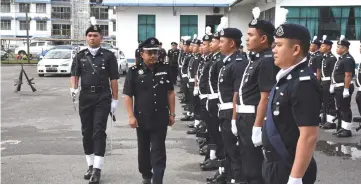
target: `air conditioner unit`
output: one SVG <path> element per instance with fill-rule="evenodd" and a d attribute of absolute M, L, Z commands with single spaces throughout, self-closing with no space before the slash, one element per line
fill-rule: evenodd
<path fill-rule="evenodd" d="M 214 7 L 213 9 L 213 13 L 219 13 L 220 12 L 220 8 L 218 7 Z"/>

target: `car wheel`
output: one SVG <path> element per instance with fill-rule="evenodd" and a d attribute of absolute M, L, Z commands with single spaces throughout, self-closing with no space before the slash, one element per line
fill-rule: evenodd
<path fill-rule="evenodd" d="M 38 74 L 39 77 L 44 77 L 44 74 Z"/>

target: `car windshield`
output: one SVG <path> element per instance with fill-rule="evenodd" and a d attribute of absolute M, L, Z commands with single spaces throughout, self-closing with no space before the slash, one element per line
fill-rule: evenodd
<path fill-rule="evenodd" d="M 106 43 L 101 43 L 101 47 L 107 49 L 112 49 L 112 46 L 110 44 Z"/>
<path fill-rule="evenodd" d="M 53 50 L 50 51 L 46 54 L 44 58 L 47 59 L 70 59 L 71 57 L 71 50 L 67 51 Z"/>

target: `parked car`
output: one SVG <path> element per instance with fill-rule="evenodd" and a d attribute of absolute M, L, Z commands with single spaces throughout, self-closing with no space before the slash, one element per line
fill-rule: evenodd
<path fill-rule="evenodd" d="M 119 58 L 119 49 L 113 45 L 105 42 L 102 42 L 101 45 L 102 48 L 107 49 L 113 52 L 116 57 Z M 89 46 L 80 46 L 80 50 L 82 50 L 88 47 Z"/>
<path fill-rule="evenodd" d="M 39 62 L 37 66 L 37 70 L 38 76 L 42 77 L 46 74 L 51 74 L 70 75 L 71 73 L 71 67 L 73 56 L 74 55 L 72 50 L 66 49 L 55 49 L 48 52 L 47 52 L 43 59 L 39 61 Z"/>
<path fill-rule="evenodd" d="M 31 42 L 29 46 L 29 50 L 30 54 L 36 55 L 36 54 L 41 52 L 45 50 L 49 50 L 51 48 L 55 46 L 53 45 L 52 45 L 51 41 L 34 41 L 36 42 Z M 15 49 L 15 54 L 19 54 L 17 55 L 23 54 L 27 54 L 27 46 L 25 43 L 25 46 L 22 46 Z"/>
<path fill-rule="evenodd" d="M 126 58 L 123 52 L 121 51 L 119 51 L 119 57 L 117 58 L 118 62 L 118 64 L 119 74 L 124 75 L 127 73 L 129 68 L 128 67 L 128 63 Z"/>
<path fill-rule="evenodd" d="M 48 50 L 44 50 L 38 53 L 37 53 L 36 57 L 38 61 L 43 57 L 45 56 L 48 51 L 55 49 L 64 49 L 75 50 L 76 48 L 76 46 L 68 45 L 59 45 L 55 46 L 51 48 Z"/>

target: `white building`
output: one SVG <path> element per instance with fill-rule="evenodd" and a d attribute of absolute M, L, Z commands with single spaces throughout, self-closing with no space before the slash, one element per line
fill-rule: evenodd
<path fill-rule="evenodd" d="M 134 51 L 137 46 L 138 41 L 149 37 L 154 36 L 160 40 L 165 48 L 169 50 L 171 41 L 178 42 L 181 36 L 186 35 L 193 36 L 194 33 L 201 35 L 204 34 L 206 26 L 211 26 L 213 32 L 219 23 L 222 16 L 228 16 L 229 26 L 239 28 L 243 34 L 243 44 L 245 42 L 248 24 L 253 18 L 251 13 L 253 8 L 257 5 L 262 11 L 261 18 L 272 21 L 275 25 L 279 24 L 277 10 L 282 7 L 289 9 L 288 22 L 302 24 L 309 28 L 312 38 L 315 34 L 320 38 L 326 34 L 329 39 L 336 41 L 342 33 L 351 41 L 350 53 L 356 58 L 357 62 L 361 62 L 361 56 L 359 48 L 361 37 L 360 33 L 361 29 L 361 1 L 351 0 L 321 0 L 317 1 L 313 0 L 213 0 L 148 0 L 103 0 L 103 6 L 116 6 L 117 24 L 117 45 L 125 54 L 129 59 L 134 59 Z M 332 47 L 335 54 L 336 47 Z"/>

